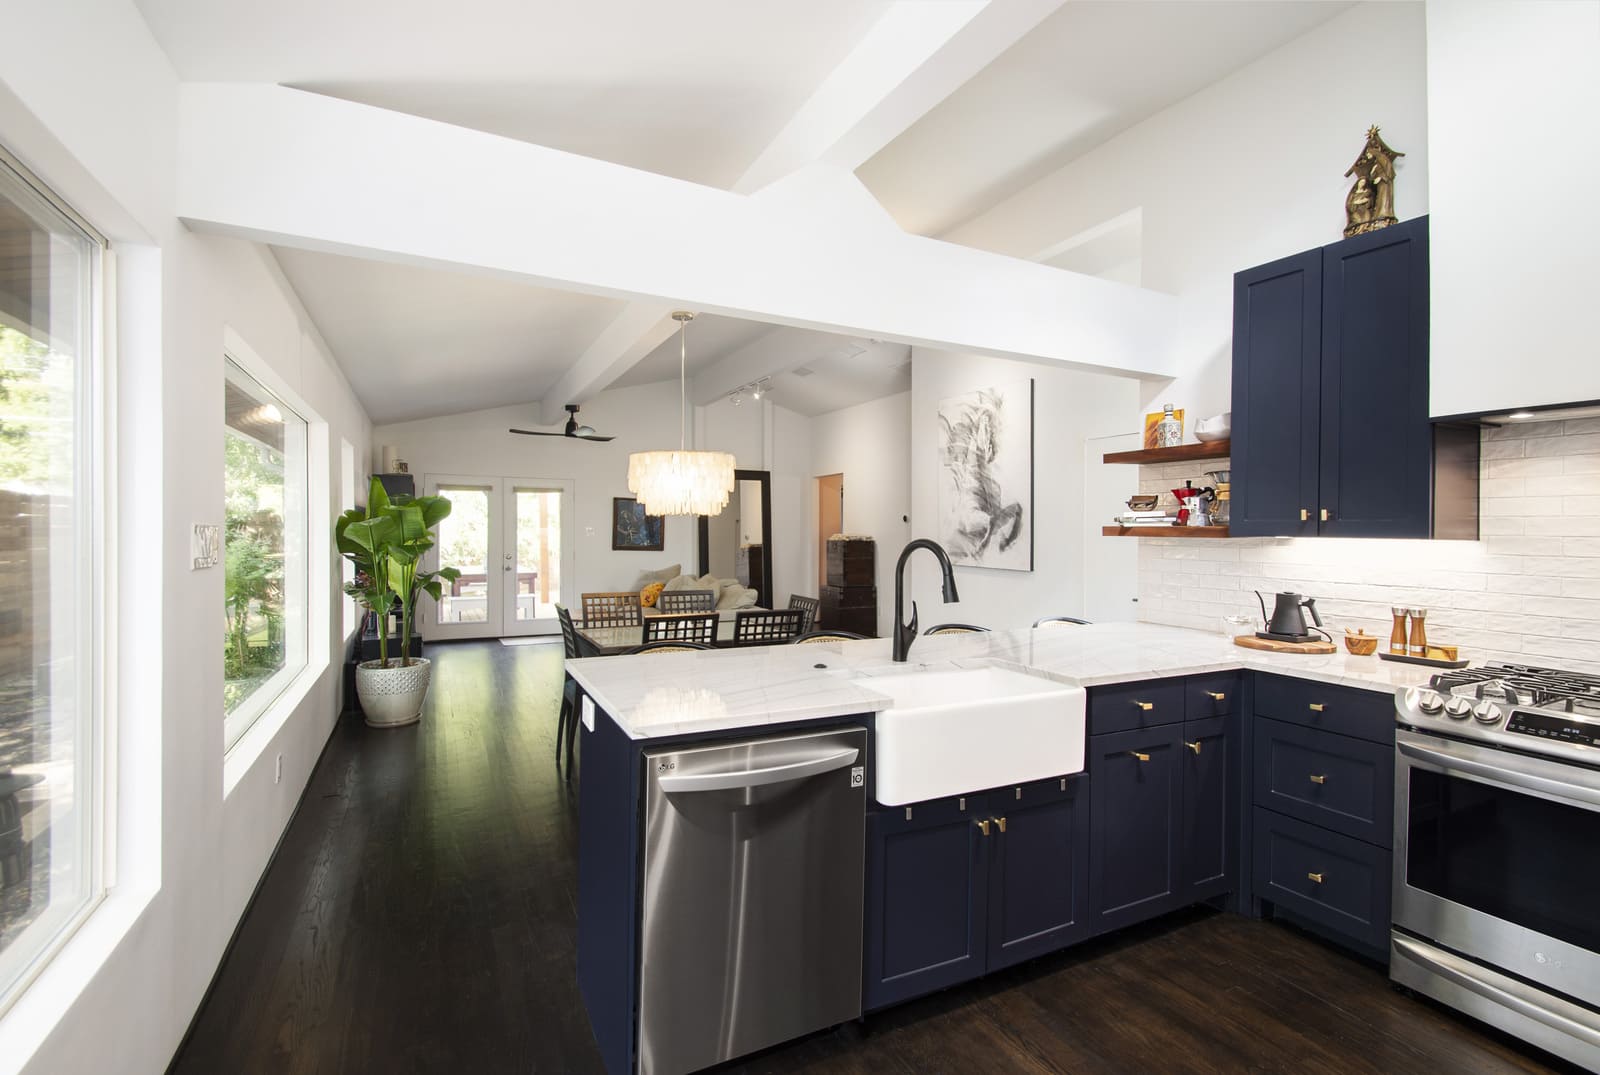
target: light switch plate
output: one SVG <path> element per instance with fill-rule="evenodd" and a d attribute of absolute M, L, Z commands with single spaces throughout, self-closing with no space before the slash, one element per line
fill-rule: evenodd
<path fill-rule="evenodd" d="M 221 527 L 214 524 L 194 524 L 191 538 L 192 570 L 198 570 L 217 567 L 220 560 L 221 544 Z"/>

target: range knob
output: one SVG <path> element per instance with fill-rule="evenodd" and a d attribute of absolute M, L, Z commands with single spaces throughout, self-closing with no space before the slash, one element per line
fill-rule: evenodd
<path fill-rule="evenodd" d="M 1487 700 L 1478 702 L 1473 711 L 1474 717 L 1478 722 L 1488 725 L 1497 724 L 1503 719 L 1503 713 L 1499 706 L 1492 702 Z"/>
<path fill-rule="evenodd" d="M 1431 715 L 1438 715 L 1444 708 L 1444 698 L 1435 691 L 1423 689 L 1417 693 L 1417 707 L 1424 713 Z"/>
<path fill-rule="evenodd" d="M 1448 699 L 1444 705 L 1444 713 L 1453 720 L 1465 720 L 1473 713 L 1473 703 L 1468 699 L 1456 696 Z"/>

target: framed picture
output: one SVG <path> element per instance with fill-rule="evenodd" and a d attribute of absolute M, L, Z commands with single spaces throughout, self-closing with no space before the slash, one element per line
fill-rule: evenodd
<path fill-rule="evenodd" d="M 1029 379 L 1008 385 L 978 390 L 941 401 L 938 410 L 941 471 L 938 490 L 938 536 L 954 564 L 1019 571 L 1033 571 L 1033 381 Z"/>
<path fill-rule="evenodd" d="M 613 522 L 612 549 L 623 551 L 662 551 L 664 546 L 664 517 L 647 515 L 642 504 L 632 498 L 614 497 L 613 502 Z"/>

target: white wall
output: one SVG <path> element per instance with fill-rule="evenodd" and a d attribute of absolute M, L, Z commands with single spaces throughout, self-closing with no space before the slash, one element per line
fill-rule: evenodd
<path fill-rule="evenodd" d="M 1600 203 L 1593 183 L 1600 166 L 1600 3 L 1592 0 L 1430 0 L 1427 6 L 1427 62 L 1431 221 L 1432 413 L 1440 416 L 1600 398 L 1600 353 L 1593 331 L 1594 249 L 1600 238 Z"/>
<path fill-rule="evenodd" d="M 816 417 L 812 423 L 811 480 L 808 484 L 808 560 L 815 578 L 818 555 L 816 476 L 843 474 L 843 532 L 873 537 L 876 544 L 876 572 L 879 611 L 878 634 L 888 635 L 892 621 L 893 572 L 898 554 L 912 533 L 908 518 L 911 511 L 911 392 L 905 392 Z"/>
<path fill-rule="evenodd" d="M 31 47 L 12 51 L 0 72 L 0 140 L 111 238 L 117 251 L 119 536 L 117 886 L 0 1023 L 0 1071 L 162 1071 L 181 1038 L 337 716 L 339 671 L 338 565 L 325 555 L 326 587 L 317 595 L 327 622 L 310 634 L 315 659 L 329 662 L 282 724 L 261 723 L 236 747 L 225 794 L 222 705 L 222 572 L 189 570 L 187 533 L 193 523 L 223 521 L 223 328 L 231 326 L 326 423 L 332 451 L 320 480 L 333 513 L 339 496 L 337 441 L 348 438 L 364 454 L 370 441 L 367 419 L 268 254 L 244 242 L 191 236 L 173 214 L 176 78 L 131 3 L 120 0 L 28 5 L 7 12 L 7 32 Z M 283 782 L 273 782 L 278 753 L 284 756 Z"/>
<path fill-rule="evenodd" d="M 1348 181 L 1342 175 L 1361 150 L 1368 126 L 1379 123 L 1389 144 L 1407 155 L 1397 163 L 1397 214 L 1404 220 L 1428 211 L 1429 162 L 1423 9 L 1421 3 L 1369 3 L 1359 5 L 1127 131 L 952 232 L 950 240 L 1016 256 L 1034 257 L 1107 221 L 1137 210 L 1142 215 L 1141 283 L 1179 298 L 1177 381 L 1148 381 L 1137 405 L 1142 410 L 1167 399 L 1188 410 L 1190 421 L 1227 410 L 1231 391 L 1232 273 L 1341 238 Z"/>
<path fill-rule="evenodd" d="M 1271 594 L 1282 589 L 1312 595 L 1336 636 L 1346 627 L 1377 633 L 1387 645 L 1393 605 L 1428 608 L 1427 634 L 1435 644 L 1459 644 L 1463 657 L 1517 661 L 1600 671 L 1600 418 L 1510 425 L 1485 431 L 1481 469 L 1482 540 L 1477 542 L 1326 539 L 1139 539 L 1141 620 L 1219 631 L 1221 615 L 1237 612 L 1261 613 L 1252 589 Z M 1143 491 L 1164 492 L 1183 475 L 1181 466 L 1141 467 Z"/>
<path fill-rule="evenodd" d="M 1130 379 L 1060 370 L 1006 360 L 918 349 L 913 350 L 910 455 L 912 499 L 912 537 L 940 538 L 937 528 L 937 488 L 942 476 L 937 409 L 942 399 L 982 388 L 1034 378 L 1034 571 L 1025 572 L 966 567 L 956 568 L 960 604 L 942 605 L 938 571 L 931 557 L 920 553 L 913 559 L 914 597 L 919 601 L 922 628 L 950 620 L 995 628 L 1025 627 L 1046 614 L 1080 615 L 1084 598 L 1085 439 L 1124 432 L 1137 397 L 1138 383 Z M 879 580 L 892 596 L 892 575 Z"/>

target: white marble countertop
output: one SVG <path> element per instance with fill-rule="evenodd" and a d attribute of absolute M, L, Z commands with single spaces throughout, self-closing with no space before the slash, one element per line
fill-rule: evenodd
<path fill-rule="evenodd" d="M 1085 687 L 1243 668 L 1389 693 L 1398 688 L 1425 684 L 1437 669 L 1339 653 L 1328 655 L 1283 654 L 1243 649 L 1219 634 L 1150 624 L 1110 623 L 1081 626 L 918 637 L 905 664 L 893 664 L 889 639 L 701 651 L 691 653 L 604 657 L 570 661 L 566 666 L 578 683 L 632 738 L 643 739 L 881 711 L 891 700 L 871 688 L 874 677 L 997 663 Z"/>

